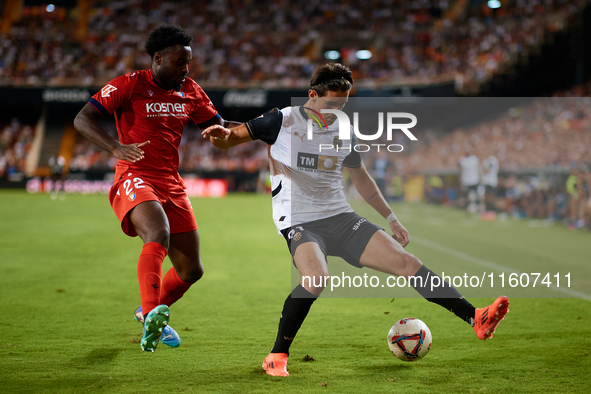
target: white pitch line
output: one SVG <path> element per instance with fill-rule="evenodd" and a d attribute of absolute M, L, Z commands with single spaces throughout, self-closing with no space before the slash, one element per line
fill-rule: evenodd
<path fill-rule="evenodd" d="M 480 266 L 502 272 L 515 273 L 519 275 L 523 273 L 510 268 L 485 260 L 473 256 L 448 247 L 423 238 L 411 234 L 411 242 L 415 242 L 419 244 L 436 250 L 458 258 Z M 558 287 L 552 285 L 550 288 L 573 297 L 585 299 L 591 302 L 591 295 L 566 288 Z"/>

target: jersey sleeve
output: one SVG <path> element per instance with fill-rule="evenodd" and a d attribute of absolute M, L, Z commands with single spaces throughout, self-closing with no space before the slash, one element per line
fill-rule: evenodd
<path fill-rule="evenodd" d="M 249 121 L 245 124 L 252 139 L 258 139 L 263 141 L 270 145 L 274 144 L 277 139 L 283 123 L 283 113 L 276 107 L 255 119 Z"/>
<path fill-rule="evenodd" d="M 91 105 L 101 113 L 103 117 L 107 117 L 117 110 L 125 101 L 129 100 L 135 79 L 132 78 L 132 74 L 127 74 L 116 78 L 111 81 L 106 85 L 89 100 L 89 104 Z"/>
<path fill-rule="evenodd" d="M 351 143 L 353 148 L 351 149 L 351 153 L 345 157 L 342 164 L 346 167 L 353 168 L 357 168 L 361 166 L 362 162 L 360 153 L 355 150 L 354 147 L 358 145 L 358 140 L 357 138 L 353 133 Z"/>
<path fill-rule="evenodd" d="M 197 125 L 200 129 L 204 129 L 219 122 L 221 120 L 221 116 L 219 115 L 212 102 L 205 92 L 197 85 L 196 88 L 197 101 L 195 105 L 191 114 L 191 118 Z"/>

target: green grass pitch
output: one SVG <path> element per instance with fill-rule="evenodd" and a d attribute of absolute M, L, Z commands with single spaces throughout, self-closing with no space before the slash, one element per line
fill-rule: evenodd
<path fill-rule="evenodd" d="M 160 344 L 155 353 L 140 352 L 141 326 L 133 320 L 133 312 L 140 301 L 135 269 L 142 241 L 124 236 L 105 196 L 67 196 L 64 201 L 50 199 L 48 195 L 29 195 L 24 192 L 0 191 L 0 297 L 2 309 L 0 328 L 0 392 L 12 393 L 25 392 L 77 393 L 90 391 L 113 393 L 250 392 L 394 392 L 401 393 L 472 392 L 590 392 L 591 301 L 579 298 L 512 298 L 510 312 L 491 341 L 478 341 L 468 325 L 438 306 L 417 298 L 398 298 L 394 288 L 389 298 L 328 298 L 318 300 L 292 346 L 287 378 L 268 377 L 260 365 L 272 346 L 282 305 L 290 287 L 290 259 L 283 239 L 277 235 L 271 219 L 271 196 L 233 195 L 223 199 L 192 199 L 200 229 L 205 276 L 171 310 L 171 324 L 183 338 L 181 348 L 172 349 Z M 591 233 L 569 231 L 562 226 L 538 226 L 528 221 L 508 221 L 502 225 L 471 220 L 457 210 L 419 205 L 396 205 L 396 210 L 411 234 L 409 250 L 436 271 L 472 265 L 470 261 L 486 260 L 506 267 L 518 260 L 520 272 L 532 272 L 538 263 L 559 268 L 591 265 Z M 385 340 L 390 326 L 401 317 L 418 317 L 429 325 L 434 341 L 430 353 L 417 363 L 403 363 L 390 354 Z M 590 295 L 589 277 L 576 276 L 576 291 Z M 470 299 L 477 307 L 490 303 L 493 298 Z M 432 247 L 444 244 L 445 251 Z M 303 361 L 307 354 L 315 361 Z M 164 269 L 171 265 L 167 258 Z"/>

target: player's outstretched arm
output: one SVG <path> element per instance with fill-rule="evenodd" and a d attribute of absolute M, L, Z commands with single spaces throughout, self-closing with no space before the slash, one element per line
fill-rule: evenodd
<path fill-rule="evenodd" d="M 147 145 L 151 142 L 147 141 L 126 145 L 120 143 L 112 137 L 100 126 L 100 122 L 103 118 L 99 111 L 89 104 L 86 104 L 78 114 L 74 121 L 74 126 L 79 132 L 96 145 L 103 149 L 112 153 L 116 157 L 121 160 L 125 160 L 134 163 L 144 158 L 144 151 L 140 148 Z"/>
<path fill-rule="evenodd" d="M 209 137 L 212 144 L 218 148 L 227 149 L 233 146 L 254 140 L 249 133 L 245 124 L 241 124 L 235 127 L 229 128 L 224 127 L 218 124 L 209 127 L 202 131 L 203 138 Z"/>
<path fill-rule="evenodd" d="M 374 181 L 369 174 L 364 164 L 362 162 L 359 167 L 355 168 L 349 167 L 345 167 L 348 171 L 355 187 L 360 194 L 368 204 L 374 208 L 378 213 L 388 220 L 392 233 L 392 237 L 405 248 L 409 242 L 409 237 L 408 232 L 396 217 Z"/>
<path fill-rule="evenodd" d="M 221 124 L 213 125 L 202 131 L 202 137 L 209 137 L 212 144 L 217 147 L 225 149 L 247 142 L 257 139 L 265 142 L 270 145 L 274 144 L 280 132 L 283 120 L 283 113 L 277 108 L 273 108 L 257 118 L 230 128 L 223 127 Z"/>
<path fill-rule="evenodd" d="M 244 124 L 240 122 L 239 122 L 224 120 L 226 119 L 221 119 L 221 123 L 220 124 L 225 127 L 230 129 L 233 128 L 234 128 Z"/>

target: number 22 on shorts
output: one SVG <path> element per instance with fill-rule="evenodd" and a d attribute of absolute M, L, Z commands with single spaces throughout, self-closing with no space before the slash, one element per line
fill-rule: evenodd
<path fill-rule="evenodd" d="M 146 186 L 141 184 L 145 182 L 140 178 L 136 177 L 132 179 L 134 180 L 133 181 L 130 179 L 126 179 L 123 183 L 123 188 L 127 197 L 130 201 L 134 201 L 136 197 L 136 192 L 135 194 L 134 188 L 137 189 L 143 188 Z"/>

